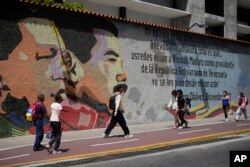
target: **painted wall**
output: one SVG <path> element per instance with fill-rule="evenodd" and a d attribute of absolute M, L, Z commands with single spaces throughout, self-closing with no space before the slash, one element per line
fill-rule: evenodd
<path fill-rule="evenodd" d="M 233 110 L 236 110 L 238 93 L 243 89 L 249 97 L 249 88 L 250 76 L 245 74 L 249 69 L 249 57 L 250 49 L 248 45 L 181 32 L 151 28 L 109 20 L 94 16 L 61 10 L 23 4 L 14 5 L 6 4 L 12 7 L 1 6 L 0 15 L 0 84 L 1 88 L 0 101 L 0 137 L 25 135 L 34 133 L 34 128 L 30 122 L 26 121 L 25 114 L 29 105 L 35 101 L 38 93 L 45 93 L 45 104 L 49 112 L 55 94 L 60 94 L 64 97 L 63 106 L 64 110 L 61 114 L 65 131 L 103 128 L 107 126 L 111 113 L 107 107 L 109 97 L 112 95 L 113 87 L 119 83 L 125 83 L 129 86 L 125 98 L 125 114 L 128 124 L 138 124 L 169 121 L 173 120 L 172 113 L 165 110 L 166 106 L 171 98 L 171 90 L 176 89 L 182 89 L 186 97 L 192 98 L 192 105 L 190 119 L 213 117 L 222 114 L 221 104 L 220 100 L 223 90 L 227 90 L 231 94 Z M 44 127 L 47 128 L 48 120 L 44 120 Z"/>

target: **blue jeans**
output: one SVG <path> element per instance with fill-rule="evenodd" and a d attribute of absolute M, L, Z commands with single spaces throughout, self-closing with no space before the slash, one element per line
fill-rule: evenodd
<path fill-rule="evenodd" d="M 37 150 L 42 147 L 41 143 L 43 139 L 44 135 L 43 124 L 43 119 L 38 119 L 35 123 L 36 129 L 36 133 L 35 142 L 33 148 L 33 150 Z"/>

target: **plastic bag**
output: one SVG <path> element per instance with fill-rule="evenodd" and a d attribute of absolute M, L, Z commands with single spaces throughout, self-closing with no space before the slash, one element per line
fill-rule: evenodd
<path fill-rule="evenodd" d="M 53 132 L 50 130 L 48 130 L 46 134 L 46 138 L 49 139 L 51 139 L 53 136 Z"/>
<path fill-rule="evenodd" d="M 236 114 L 241 114 L 241 109 L 239 107 L 236 112 Z"/>

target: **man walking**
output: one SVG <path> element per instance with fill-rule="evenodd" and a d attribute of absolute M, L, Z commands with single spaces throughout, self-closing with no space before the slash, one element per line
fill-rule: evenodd
<path fill-rule="evenodd" d="M 124 132 L 124 137 L 126 138 L 130 138 L 134 136 L 132 135 L 131 135 L 129 130 L 126 124 L 126 121 L 123 115 L 124 111 L 123 106 L 123 96 L 127 89 L 127 85 L 125 84 L 120 84 L 114 87 L 114 89 L 115 95 L 114 93 L 115 99 L 115 105 L 114 109 L 112 113 L 112 117 L 110 122 L 106 130 L 105 131 L 103 136 L 106 138 L 108 137 L 112 129 L 115 127 L 118 122 Z"/>
<path fill-rule="evenodd" d="M 44 135 L 43 125 L 43 121 L 44 117 L 48 117 L 47 115 L 47 111 L 45 106 L 44 103 L 43 104 L 45 98 L 43 94 L 39 94 L 37 97 L 36 107 L 36 111 L 35 112 L 37 116 L 36 115 L 36 120 L 33 120 L 34 124 L 36 128 L 36 133 L 35 142 L 33 147 L 33 151 L 38 151 L 44 149 L 45 147 L 41 145 L 41 143 L 43 139 Z"/>
<path fill-rule="evenodd" d="M 181 122 L 179 127 L 178 128 L 178 129 L 182 129 L 183 128 L 183 124 L 185 124 L 184 128 L 185 126 L 185 128 L 188 127 L 188 121 L 186 121 L 184 117 L 185 113 L 186 105 L 186 101 L 184 97 L 183 98 L 183 93 L 181 89 L 177 90 L 177 111 L 179 118 Z"/>

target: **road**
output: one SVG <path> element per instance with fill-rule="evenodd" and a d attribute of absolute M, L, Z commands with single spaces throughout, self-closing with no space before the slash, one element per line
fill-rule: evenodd
<path fill-rule="evenodd" d="M 125 153 L 133 153 L 147 150 L 154 149 L 171 146 L 180 145 L 184 143 L 190 143 L 211 140 L 215 139 L 219 137 L 228 136 L 237 134 L 250 133 L 250 121 L 232 122 L 224 122 L 220 121 L 220 122 L 192 125 L 190 128 L 180 129 L 166 128 L 150 130 L 138 131 L 133 133 L 135 137 L 127 139 L 120 135 L 107 138 L 103 138 L 99 136 L 87 138 L 81 138 L 70 140 L 66 140 L 62 141 L 61 147 L 63 152 L 62 154 L 53 155 L 48 153 L 46 150 L 37 152 L 33 152 L 31 145 L 26 145 L 15 147 L 0 149 L 0 166 L 17 166 L 33 164 L 40 165 L 50 164 L 62 162 L 67 161 L 65 162 L 71 161 L 77 159 L 84 159 L 100 157 L 110 155 L 115 155 Z"/>
<path fill-rule="evenodd" d="M 99 162 L 95 163 L 87 164 L 83 164 L 72 166 L 73 167 L 98 167 L 102 166 L 115 167 L 119 166 L 120 167 L 167 167 L 165 166 L 172 167 L 179 167 L 183 166 L 188 167 L 197 167 L 195 166 L 204 167 L 229 167 L 229 150 L 245 150 L 250 151 L 250 134 L 248 134 L 236 139 L 230 139 L 217 142 L 199 145 L 191 146 L 184 147 L 176 149 L 150 154 L 137 156 L 135 157 L 123 158 L 115 160 Z"/>

